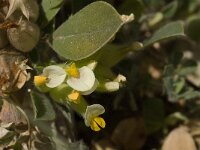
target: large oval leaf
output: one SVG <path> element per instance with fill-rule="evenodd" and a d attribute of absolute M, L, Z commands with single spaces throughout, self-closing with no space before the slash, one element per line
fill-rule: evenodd
<path fill-rule="evenodd" d="M 73 16 L 71 17 L 56 30 L 53 34 L 53 49 L 60 55 L 68 59 L 75 60 L 79 60 L 87 57 L 91 55 L 97 51 L 112 39 L 112 38 L 119 29 L 126 21 L 123 21 L 122 17 L 117 12 L 111 5 L 105 2 L 99 1 L 91 4 L 81 10 Z"/>

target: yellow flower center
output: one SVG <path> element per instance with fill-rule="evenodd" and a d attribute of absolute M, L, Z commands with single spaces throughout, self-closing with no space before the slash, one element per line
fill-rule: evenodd
<path fill-rule="evenodd" d="M 72 77 L 79 78 L 80 76 L 80 74 L 75 64 L 76 63 L 72 63 L 66 70 L 67 74 Z"/>
<path fill-rule="evenodd" d="M 47 81 L 47 77 L 45 76 L 41 76 L 43 75 L 39 76 L 34 76 L 34 83 L 36 86 L 40 86 L 44 85 Z"/>
<path fill-rule="evenodd" d="M 94 117 L 91 121 L 90 126 L 93 131 L 99 131 L 102 129 L 100 128 L 105 128 L 106 124 L 104 119 L 100 117 Z"/>
<path fill-rule="evenodd" d="M 75 103 L 78 103 L 79 101 L 80 93 L 76 91 L 71 91 L 73 92 L 68 95 L 69 100 Z"/>

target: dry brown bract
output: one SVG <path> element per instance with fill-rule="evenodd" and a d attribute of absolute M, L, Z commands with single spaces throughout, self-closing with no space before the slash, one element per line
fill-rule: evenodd
<path fill-rule="evenodd" d="M 26 70 L 28 69 L 28 66 L 26 64 L 27 61 L 25 57 L 19 52 L 10 47 L 0 50 L 0 96 L 3 97 L 7 94 L 14 92 L 22 88 L 25 83 L 29 78 L 29 75 Z"/>

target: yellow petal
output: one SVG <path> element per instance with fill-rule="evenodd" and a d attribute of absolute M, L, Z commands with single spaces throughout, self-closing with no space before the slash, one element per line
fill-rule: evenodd
<path fill-rule="evenodd" d="M 100 117 L 95 117 L 94 120 L 98 125 L 99 126 L 102 128 L 105 128 L 106 124 L 104 119 Z"/>
<path fill-rule="evenodd" d="M 98 125 L 93 119 L 90 124 L 91 129 L 94 131 L 100 131 L 101 129 Z"/>
<path fill-rule="evenodd" d="M 43 76 L 34 76 L 34 83 L 36 86 L 40 86 L 45 84 L 47 81 L 47 77 Z"/>
<path fill-rule="evenodd" d="M 76 91 L 74 91 L 68 95 L 69 100 L 70 100 L 75 103 L 79 103 L 78 102 L 80 95 L 80 93 Z"/>
<path fill-rule="evenodd" d="M 67 74 L 72 77 L 77 78 L 81 77 L 80 76 L 80 74 L 75 64 L 76 63 L 72 63 L 66 70 Z"/>

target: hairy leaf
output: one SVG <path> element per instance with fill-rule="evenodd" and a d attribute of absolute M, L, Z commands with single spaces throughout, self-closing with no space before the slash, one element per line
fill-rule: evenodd
<path fill-rule="evenodd" d="M 120 16 L 114 8 L 109 4 L 105 2 L 99 1 L 91 4 L 81 10 L 73 16 L 71 17 L 58 28 L 53 34 L 53 49 L 60 55 L 68 59 L 75 60 L 79 60 L 87 57 L 98 51 L 102 47 L 112 39 L 115 34 L 119 29 L 122 25 L 131 20 L 126 20 L 126 17 Z"/>

